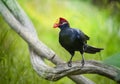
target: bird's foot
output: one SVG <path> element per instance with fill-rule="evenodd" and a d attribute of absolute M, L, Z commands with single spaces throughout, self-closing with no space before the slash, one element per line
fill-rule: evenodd
<path fill-rule="evenodd" d="M 72 67 L 72 61 L 69 61 L 68 63 L 68 67 Z"/>
<path fill-rule="evenodd" d="M 85 61 L 83 60 L 81 61 L 82 67 L 83 67 L 85 63 Z"/>

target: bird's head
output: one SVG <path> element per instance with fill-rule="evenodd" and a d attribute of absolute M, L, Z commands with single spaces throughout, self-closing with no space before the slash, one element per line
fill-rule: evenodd
<path fill-rule="evenodd" d="M 58 20 L 54 23 L 53 28 L 58 28 L 59 27 L 60 28 L 69 27 L 69 24 L 67 20 L 61 17 L 58 19 L 56 19 Z"/>

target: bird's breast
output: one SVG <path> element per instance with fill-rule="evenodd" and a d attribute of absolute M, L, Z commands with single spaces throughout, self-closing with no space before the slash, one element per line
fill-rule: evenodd
<path fill-rule="evenodd" d="M 68 33 L 61 33 L 59 36 L 59 43 L 65 48 L 73 48 L 75 43 L 75 38 L 74 34 Z"/>

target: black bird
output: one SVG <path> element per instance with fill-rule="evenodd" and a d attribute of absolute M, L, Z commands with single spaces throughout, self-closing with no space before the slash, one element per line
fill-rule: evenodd
<path fill-rule="evenodd" d="M 104 49 L 102 48 L 97 48 L 87 45 L 87 40 L 89 40 L 89 37 L 80 30 L 78 29 L 70 28 L 70 26 L 67 20 L 63 18 L 60 17 L 56 23 L 55 23 L 53 27 L 55 28 L 59 27 L 60 28 L 59 37 L 59 42 L 62 46 L 63 47 L 71 54 L 71 57 L 69 61 L 68 62 L 68 66 L 71 67 L 72 65 L 72 59 L 74 55 L 75 51 L 79 51 L 81 53 L 82 57 L 82 61 L 81 62 L 83 67 L 85 63 L 83 53 L 84 55 L 84 51 L 86 53 L 95 54 L 96 52 L 100 52 L 100 51 Z"/>

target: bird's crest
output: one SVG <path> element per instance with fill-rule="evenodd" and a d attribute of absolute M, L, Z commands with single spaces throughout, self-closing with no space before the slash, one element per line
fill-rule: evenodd
<path fill-rule="evenodd" d="M 61 18 L 57 19 L 53 26 L 53 28 L 56 28 L 62 25 L 67 24 L 69 25 L 68 21 L 64 18 L 60 17 Z"/>
<path fill-rule="evenodd" d="M 67 22 L 68 24 L 68 21 L 64 18 L 60 17 L 59 19 L 59 23 Z"/>

